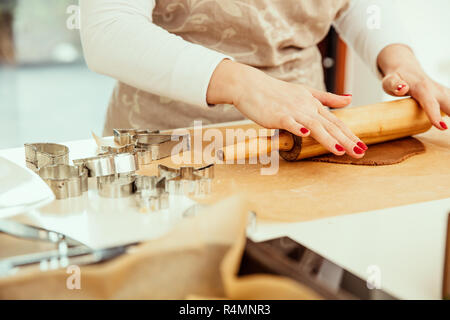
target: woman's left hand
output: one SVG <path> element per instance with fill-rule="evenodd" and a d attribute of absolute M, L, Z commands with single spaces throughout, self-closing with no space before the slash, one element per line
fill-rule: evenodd
<path fill-rule="evenodd" d="M 450 116 L 450 89 L 445 87 L 431 79 L 422 69 L 417 59 L 410 48 L 404 45 L 394 44 L 386 47 L 381 51 L 378 57 L 378 64 L 384 76 L 382 83 L 384 91 L 389 94 L 395 96 L 404 96 L 409 95 L 417 101 L 425 111 L 432 124 L 437 128 L 445 131 L 448 127 L 442 116 L 441 112 Z"/>

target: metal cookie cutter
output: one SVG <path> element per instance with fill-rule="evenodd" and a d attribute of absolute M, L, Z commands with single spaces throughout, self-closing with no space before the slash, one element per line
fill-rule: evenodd
<path fill-rule="evenodd" d="M 97 177 L 97 182 L 98 192 L 101 197 L 114 198 L 120 198 L 127 197 L 133 194 L 135 190 L 135 184 L 134 186 L 135 179 L 134 175 L 113 175 L 109 176 Z"/>
<path fill-rule="evenodd" d="M 118 145 L 122 146 L 130 144 L 135 144 L 135 136 L 139 134 L 158 134 L 160 130 L 139 129 L 113 129 L 114 140 Z"/>
<path fill-rule="evenodd" d="M 61 164 L 43 167 L 39 169 L 39 175 L 49 186 L 55 195 L 56 199 L 63 199 L 81 196 L 83 192 L 88 190 L 87 170 L 82 167 Z"/>
<path fill-rule="evenodd" d="M 150 151 L 152 161 L 153 160 L 157 160 L 165 158 L 170 156 L 175 153 L 174 148 L 181 143 L 181 147 L 179 151 L 186 151 L 190 150 L 190 135 L 180 135 L 158 134 L 150 133 L 148 134 L 137 134 L 135 137 L 136 148 L 138 149 Z"/>
<path fill-rule="evenodd" d="M 187 167 L 182 167 L 178 169 L 170 168 L 163 165 L 158 165 L 159 175 L 166 178 L 165 188 L 167 192 L 175 194 L 183 194 L 188 195 L 203 196 L 211 193 L 212 185 L 212 180 L 214 177 L 214 164 L 211 164 L 201 168 Z"/>
<path fill-rule="evenodd" d="M 190 138 L 189 134 L 185 135 L 180 135 L 160 134 L 159 130 L 139 129 L 114 129 L 114 142 L 121 147 L 107 147 L 102 149 L 102 151 L 119 153 L 123 150 L 122 147 L 129 148 L 128 152 L 131 152 L 131 146 L 134 146 L 134 151 L 137 155 L 139 165 L 140 164 L 148 164 L 152 161 L 168 157 L 173 154 L 174 147 L 180 143 L 183 143 L 180 150 L 188 151 L 190 148 Z"/>
<path fill-rule="evenodd" d="M 108 154 L 106 155 L 101 155 L 99 156 L 73 160 L 74 165 L 87 168 L 89 178 L 90 177 L 99 177 L 113 175 L 115 174 L 115 164 L 113 155 Z"/>
<path fill-rule="evenodd" d="M 124 153 L 131 153 L 136 155 L 138 165 L 146 165 L 151 163 L 152 161 L 152 154 L 150 150 L 141 149 L 137 149 L 134 144 L 126 144 L 128 145 L 120 146 L 104 146 L 100 147 L 100 151 L 99 156 L 112 154 L 113 155 Z"/>
<path fill-rule="evenodd" d="M 137 159 L 139 165 L 145 165 L 149 164 L 153 161 L 152 157 L 152 153 L 151 150 L 141 149 L 136 148 L 135 151 L 135 152 Z"/>
<path fill-rule="evenodd" d="M 125 144 L 127 145 L 119 146 L 101 146 L 100 149 L 100 155 L 111 154 L 129 153 L 133 153 L 135 151 L 135 147 L 134 144 Z"/>
<path fill-rule="evenodd" d="M 115 156 L 114 157 L 115 169 L 115 173 L 120 174 L 124 174 L 133 173 L 139 169 L 139 166 L 136 155 L 132 153 L 123 153 Z"/>
<path fill-rule="evenodd" d="M 37 172 L 39 169 L 48 165 L 64 164 L 68 164 L 69 160 L 69 148 L 64 145 L 52 143 L 36 143 L 32 144 L 24 144 L 25 149 L 25 153 L 26 163 L 27 167 Z"/>
<path fill-rule="evenodd" d="M 73 160 L 74 164 L 80 166 L 87 168 L 89 177 L 101 177 L 113 175 L 118 174 L 126 174 L 133 173 L 140 168 L 138 163 L 136 155 L 132 153 L 122 153 L 117 155 L 111 154 L 106 154 L 94 157 L 82 159 Z"/>
<path fill-rule="evenodd" d="M 136 188 L 136 201 L 139 208 L 141 212 L 153 211 L 157 211 L 169 208 L 169 194 L 165 190 L 165 178 L 161 177 L 153 176 L 136 176 L 135 186 Z"/>

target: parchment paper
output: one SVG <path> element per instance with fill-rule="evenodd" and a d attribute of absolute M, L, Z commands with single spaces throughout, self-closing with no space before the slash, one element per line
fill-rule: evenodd
<path fill-rule="evenodd" d="M 240 264 L 245 237 L 249 206 L 238 197 L 233 197 L 205 210 L 195 217 L 184 221 L 164 238 L 142 244 L 130 252 L 111 261 L 96 265 L 81 267 L 81 290 L 69 290 L 65 285 L 70 274 L 66 274 L 66 269 L 44 272 L 32 268 L 7 278 L 0 278 L 0 299 L 183 299 L 189 297 L 202 297 L 226 299 L 291 299 L 318 298 L 317 295 L 292 280 L 282 277 L 263 275 L 256 275 L 237 278 L 236 274 Z M 5 244 L 4 239 L 0 238 L 0 247 Z"/>
<path fill-rule="evenodd" d="M 372 167 L 310 162 L 311 161 L 287 162 L 281 159 L 278 174 L 269 176 L 260 175 L 261 165 L 216 165 L 212 196 L 199 200 L 209 204 L 238 193 L 248 200 L 259 219 L 281 221 L 303 221 L 373 210 L 450 197 L 450 129 L 443 132 L 433 128 L 428 132 L 415 137 L 425 144 L 426 152 L 415 156 L 401 163 L 388 166 Z M 157 172 L 157 163 L 175 166 L 168 157 L 145 168 L 140 172 L 151 175 Z M 246 125 L 245 129 L 252 127 L 258 128 L 257 125 Z M 219 128 L 223 131 L 227 128 Z"/>

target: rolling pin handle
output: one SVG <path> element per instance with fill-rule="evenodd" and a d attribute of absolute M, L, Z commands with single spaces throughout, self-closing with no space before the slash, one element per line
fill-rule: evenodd
<path fill-rule="evenodd" d="M 293 141 L 293 144 L 291 144 L 291 148 L 289 150 L 285 150 L 282 148 L 280 148 L 279 153 L 282 158 L 287 161 L 297 161 L 302 149 L 302 137 L 293 134 L 285 130 L 281 129 L 279 134 L 281 135 L 279 136 L 289 135 Z M 280 140 L 280 144 L 281 146 L 281 142 Z"/>

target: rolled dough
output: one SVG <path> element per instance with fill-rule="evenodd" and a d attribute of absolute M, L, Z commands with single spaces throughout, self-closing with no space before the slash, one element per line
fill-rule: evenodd
<path fill-rule="evenodd" d="M 411 137 L 405 138 L 378 144 L 369 146 L 364 157 L 360 159 L 355 159 L 347 155 L 341 156 L 337 156 L 332 154 L 306 159 L 312 161 L 345 164 L 373 166 L 390 165 L 399 163 L 414 155 L 420 154 L 425 152 L 425 145 L 420 141 Z"/>

